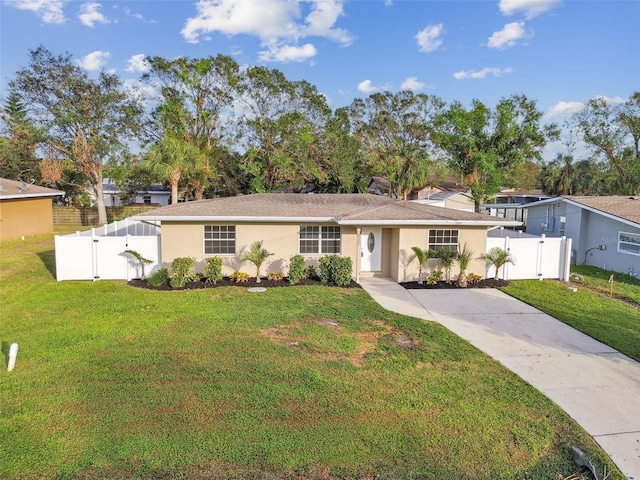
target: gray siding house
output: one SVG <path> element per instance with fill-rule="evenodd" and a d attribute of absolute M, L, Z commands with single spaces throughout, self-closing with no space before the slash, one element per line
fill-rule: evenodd
<path fill-rule="evenodd" d="M 527 210 L 526 233 L 537 235 L 544 234 L 548 237 L 560 237 L 565 236 L 572 239 L 573 251 L 573 263 L 579 265 L 591 265 L 640 277 L 640 196 L 562 196 L 522 206 Z"/>

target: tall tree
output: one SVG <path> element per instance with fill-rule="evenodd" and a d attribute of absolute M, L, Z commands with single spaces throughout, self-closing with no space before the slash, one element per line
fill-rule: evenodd
<path fill-rule="evenodd" d="M 142 109 L 137 100 L 128 93 L 117 76 L 102 71 L 96 78 L 91 78 L 86 71 L 72 62 L 69 54 L 55 55 L 42 46 L 31 51 L 29 65 L 16 73 L 16 78 L 9 83 L 10 91 L 16 95 L 27 105 L 29 118 L 43 133 L 43 142 L 48 148 L 50 161 L 67 160 L 88 179 L 98 206 L 98 222 L 103 225 L 107 220 L 102 188 L 103 176 L 103 162 L 110 157 L 117 157 L 127 149 L 127 141 L 133 138 L 138 131 Z"/>
<path fill-rule="evenodd" d="M 150 57 L 146 59 L 151 70 L 143 75 L 143 80 L 154 88 L 157 94 L 156 105 L 151 117 L 151 137 L 158 141 L 165 136 L 171 136 L 192 145 L 200 151 L 201 155 L 197 156 L 199 162 L 182 172 L 183 178 L 194 198 L 201 199 L 204 191 L 210 183 L 219 184 L 219 169 L 222 165 L 226 147 L 235 141 L 233 123 L 233 104 L 239 76 L 240 67 L 231 57 L 220 55 L 215 57 L 199 58 L 195 59 L 184 57 L 168 60 L 161 57 Z"/>
<path fill-rule="evenodd" d="M 365 99 L 357 99 L 349 106 L 355 135 L 360 142 L 374 170 L 389 180 L 394 195 L 406 199 L 408 194 L 414 187 L 422 186 L 429 176 L 436 169 L 433 155 L 432 128 L 435 120 L 444 105 L 440 99 L 406 90 L 396 93 L 386 92 L 373 94 Z"/>
<path fill-rule="evenodd" d="M 535 102 L 522 95 L 515 95 L 500 100 L 494 111 L 478 100 L 473 101 L 470 109 L 466 109 L 460 102 L 454 102 L 439 118 L 437 134 L 437 144 L 447 155 L 450 168 L 463 176 L 464 184 L 469 187 L 474 199 L 476 212 L 480 212 L 485 201 L 491 196 L 499 191 L 505 170 L 532 160 L 541 160 L 541 151 L 548 140 L 557 138 L 559 132 L 555 124 L 540 126 L 542 112 L 537 109 Z"/>
<path fill-rule="evenodd" d="M 36 149 L 38 142 L 39 133 L 32 123 L 28 119 L 26 107 L 16 92 L 10 92 L 5 104 L 0 107 L 0 118 L 3 122 L 3 132 L 4 136 L 0 137 L 0 177 L 17 180 L 40 181 L 40 172 L 39 159 L 36 154 Z"/>
<path fill-rule="evenodd" d="M 255 191 L 273 191 L 285 188 L 299 189 L 312 182 L 320 175 L 319 158 L 319 140 L 330 111 L 324 96 L 320 94 L 314 86 L 305 81 L 290 81 L 280 71 L 263 67 L 252 67 L 245 71 L 239 86 L 239 103 L 242 107 L 241 122 L 244 146 L 246 150 L 242 169 L 252 178 L 252 186 Z"/>
<path fill-rule="evenodd" d="M 574 115 L 571 122 L 578 132 L 596 159 L 604 162 L 613 173 L 612 177 L 614 181 L 611 187 L 613 192 L 619 194 L 632 194 L 640 191 L 640 92 L 634 92 L 626 103 L 615 106 L 603 98 L 595 98 L 588 101 L 584 109 Z"/>

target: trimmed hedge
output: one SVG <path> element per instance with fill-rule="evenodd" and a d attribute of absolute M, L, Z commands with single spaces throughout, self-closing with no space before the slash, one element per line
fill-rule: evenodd
<path fill-rule="evenodd" d="M 222 268 L 222 258 L 218 257 L 212 257 L 206 259 L 206 263 L 202 273 L 206 283 L 210 283 L 214 284 L 223 279 Z"/>
<path fill-rule="evenodd" d="M 194 280 L 195 276 L 194 269 L 195 263 L 195 259 L 190 257 L 178 257 L 173 260 L 171 268 L 171 278 L 170 285 L 174 288 L 179 288 Z"/>
<path fill-rule="evenodd" d="M 320 258 L 320 278 L 323 283 L 333 283 L 339 286 L 348 286 L 352 279 L 352 262 L 350 257 L 341 257 L 337 255 L 331 255 Z"/>

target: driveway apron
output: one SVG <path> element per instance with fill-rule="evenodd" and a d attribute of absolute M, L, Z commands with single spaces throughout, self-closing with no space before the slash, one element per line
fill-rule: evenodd
<path fill-rule="evenodd" d="M 551 399 L 582 426 L 605 450 L 627 478 L 640 480 L 640 363 L 572 328 L 552 317 L 496 289 L 406 290 L 396 283 L 383 279 L 364 279 L 360 285 L 383 307 L 396 312 L 438 322 L 482 351 L 493 357 Z"/>

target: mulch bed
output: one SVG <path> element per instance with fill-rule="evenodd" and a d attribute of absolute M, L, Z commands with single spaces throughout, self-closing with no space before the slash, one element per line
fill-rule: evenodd
<path fill-rule="evenodd" d="M 128 285 L 138 288 L 143 288 L 153 290 L 165 290 L 163 291 L 173 290 L 208 289 L 229 286 L 248 288 L 257 287 L 273 288 L 286 287 L 293 287 L 301 285 L 318 285 L 331 287 L 336 285 L 330 284 L 323 284 L 320 280 L 312 279 L 304 279 L 292 286 L 286 278 L 280 281 L 274 281 L 263 278 L 260 283 L 257 283 L 255 277 L 251 278 L 246 282 L 236 282 L 225 276 L 223 279 L 214 284 L 207 283 L 203 280 L 189 283 L 180 288 L 174 288 L 170 286 L 165 286 L 155 287 L 151 286 L 144 280 L 137 279 L 128 281 Z M 360 288 L 360 285 L 353 281 L 350 285 L 341 288 Z"/>
<path fill-rule="evenodd" d="M 428 283 L 419 284 L 415 282 L 404 282 L 399 284 L 406 289 L 459 289 L 455 281 L 448 283 L 444 281 L 441 281 L 436 284 L 426 284 Z M 508 285 L 508 281 L 504 280 L 484 279 L 477 282 L 468 284 L 467 289 L 480 288 L 499 288 Z"/>

